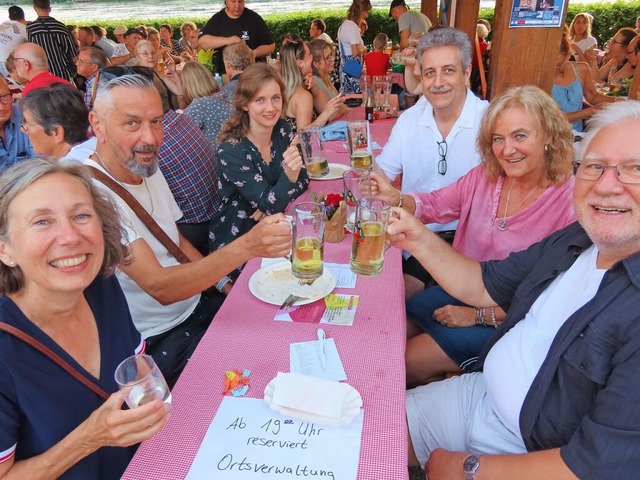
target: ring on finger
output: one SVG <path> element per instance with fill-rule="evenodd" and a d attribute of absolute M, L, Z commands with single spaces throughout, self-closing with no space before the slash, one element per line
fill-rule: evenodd
<path fill-rule="evenodd" d="M 441 324 L 446 327 L 447 326 L 449 325 L 447 323 L 444 319 L 443 321 L 442 319 Z"/>

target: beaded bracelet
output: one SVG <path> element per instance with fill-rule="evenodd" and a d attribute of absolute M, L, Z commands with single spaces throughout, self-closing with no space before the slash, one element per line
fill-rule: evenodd
<path fill-rule="evenodd" d="M 497 322 L 496 317 L 495 307 L 491 307 L 490 312 L 491 310 L 491 326 L 493 326 L 495 328 L 499 327 L 498 326 Z"/>

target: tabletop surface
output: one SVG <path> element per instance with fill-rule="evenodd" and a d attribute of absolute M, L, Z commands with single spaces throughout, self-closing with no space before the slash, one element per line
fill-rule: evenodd
<path fill-rule="evenodd" d="M 253 297 L 248 287 L 249 278 L 260 266 L 260 259 L 255 259 L 249 262 L 203 338 L 172 392 L 174 408 L 167 426 L 155 436 L 142 444 L 122 479 L 180 479 L 186 476 L 210 424 L 222 400 L 224 372 L 233 369 L 251 369 L 251 383 L 247 397 L 262 398 L 265 386 L 280 371 L 289 372 L 289 343 L 315 339 L 318 324 L 274 321 L 277 306 L 265 303 Z M 359 392 L 363 399 L 364 421 L 357 479 L 387 479 L 402 480 L 408 478 L 405 409 L 405 377 L 404 358 L 405 328 L 404 292 L 401 270 L 401 252 L 393 247 L 386 252 L 383 273 L 373 277 L 358 277 L 355 289 L 336 289 L 334 293 L 357 294 L 360 298 L 353 326 L 323 325 L 328 338 L 334 338 L 347 375 L 347 382 Z M 329 263 L 349 263 L 351 235 L 338 244 L 325 243 L 325 258 Z M 309 190 L 300 201 L 306 200 L 318 185 L 335 187 L 335 192 L 341 191 L 341 180 L 312 181 Z M 330 162 L 349 163 L 349 154 L 327 149 Z M 384 130 L 372 129 L 373 138 L 383 145 L 393 123 L 388 123 Z M 340 150 L 339 142 L 329 142 L 336 150 Z"/>

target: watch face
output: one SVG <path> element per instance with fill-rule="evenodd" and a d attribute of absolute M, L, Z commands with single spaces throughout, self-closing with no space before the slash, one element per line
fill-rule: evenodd
<path fill-rule="evenodd" d="M 464 472 L 467 473 L 475 473 L 475 472 L 479 467 L 479 462 L 480 460 L 478 456 L 474 455 L 469 455 L 464 461 L 463 466 Z"/>

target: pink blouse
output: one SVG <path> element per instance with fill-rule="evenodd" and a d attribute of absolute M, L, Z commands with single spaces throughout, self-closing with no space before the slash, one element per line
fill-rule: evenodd
<path fill-rule="evenodd" d="M 415 216 L 425 223 L 446 223 L 460 219 L 453 244 L 455 250 L 478 261 L 506 258 L 511 252 L 523 250 L 554 232 L 574 222 L 576 218 L 572 201 L 574 180 L 572 176 L 559 186 L 549 186 L 533 203 L 506 219 L 507 229 L 502 231 L 497 228 L 503 219 L 503 213 L 497 211 L 501 192 L 504 184 L 504 177 L 499 177 L 495 183 L 487 178 L 485 165 L 479 165 L 455 182 L 445 187 L 429 193 L 411 193 L 416 201 Z"/>

